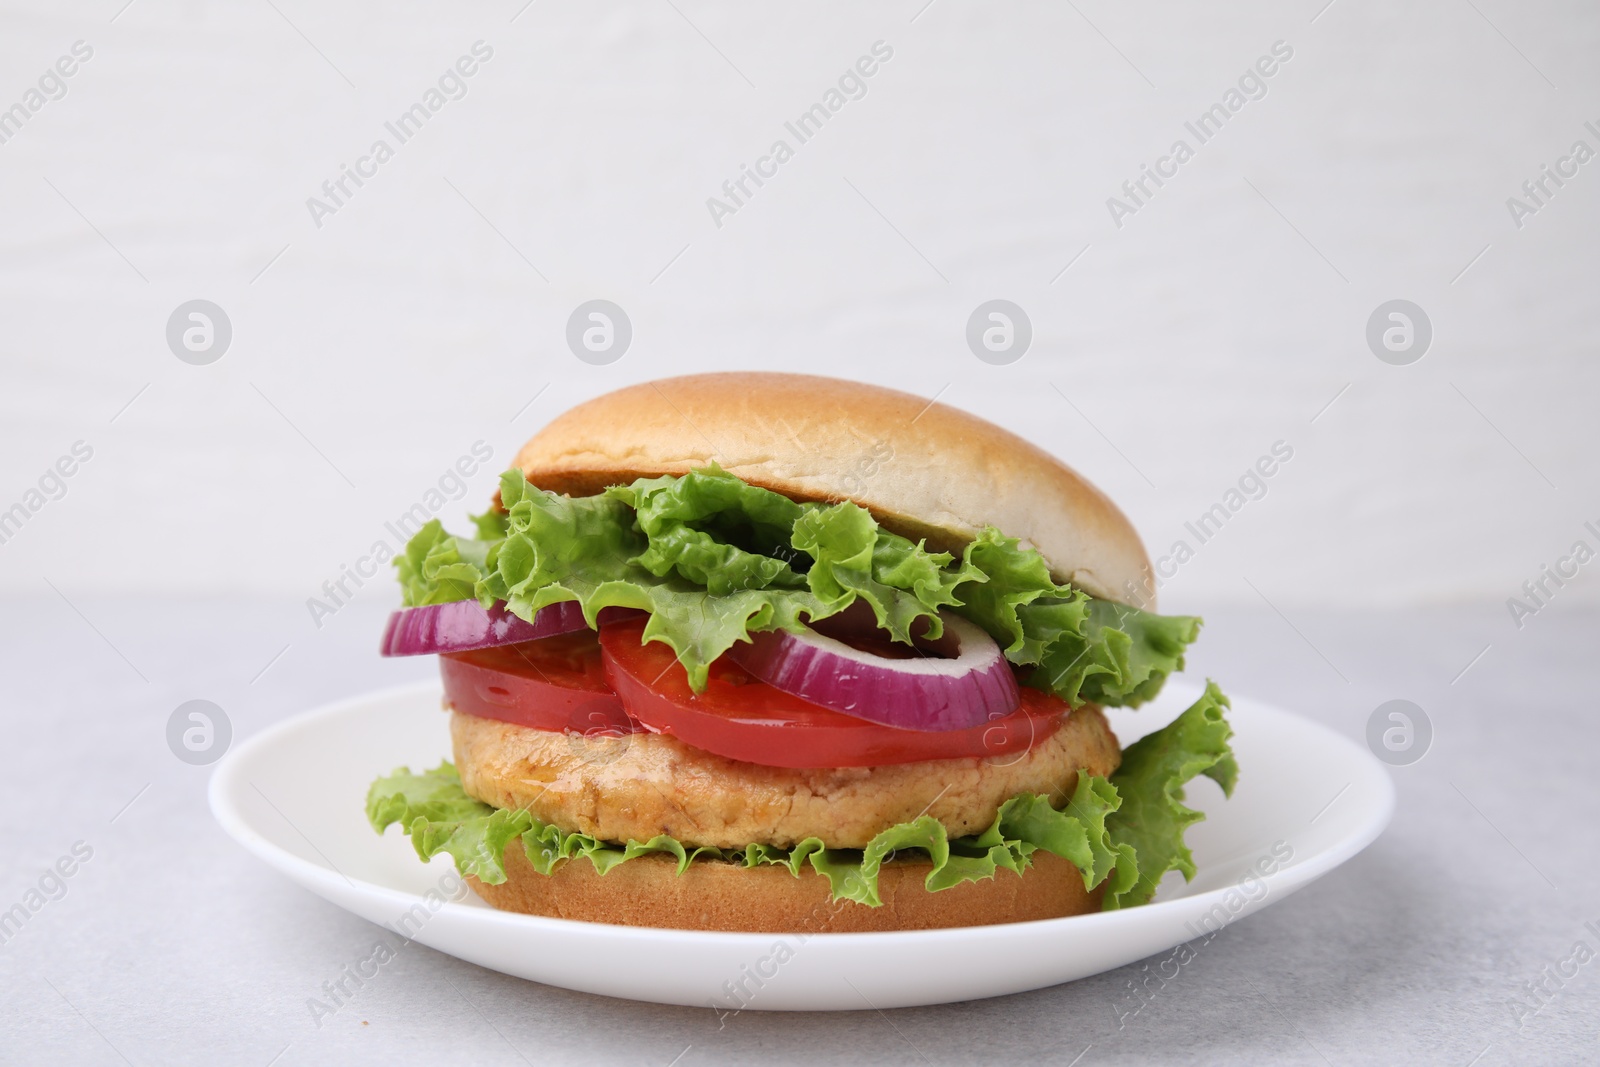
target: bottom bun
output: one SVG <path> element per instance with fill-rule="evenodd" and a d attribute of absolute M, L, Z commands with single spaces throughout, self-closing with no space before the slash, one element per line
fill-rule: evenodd
<path fill-rule="evenodd" d="M 1032 854 L 1032 865 L 1021 875 L 1000 868 L 993 878 L 929 893 L 923 886 L 931 863 L 897 859 L 882 867 L 879 878 L 880 907 L 870 907 L 848 900 L 832 900 L 828 879 L 806 866 L 797 878 L 778 865 L 749 868 L 723 861 L 696 861 L 680 876 L 672 856 L 643 856 L 617 865 L 602 877 L 586 859 L 568 860 L 547 877 L 534 870 L 515 838 L 505 855 L 506 882 L 491 886 L 469 875 L 466 881 L 483 900 L 501 910 L 601 923 L 707 931 L 783 933 L 860 932 L 946 928 L 1021 922 L 1099 911 L 1104 884 L 1086 892 L 1080 872 L 1072 863 L 1042 850 Z"/>

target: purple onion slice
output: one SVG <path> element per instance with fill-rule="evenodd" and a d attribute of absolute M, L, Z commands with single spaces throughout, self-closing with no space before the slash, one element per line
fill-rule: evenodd
<path fill-rule="evenodd" d="M 867 721 L 909 730 L 934 731 L 966 729 L 1010 714 L 1019 707 L 1020 697 L 1014 673 L 995 640 L 981 628 L 953 614 L 941 614 L 945 631 L 937 646 L 949 656 L 935 655 L 925 646 L 906 658 L 879 655 L 809 629 L 805 632 L 772 631 L 753 634 L 750 644 L 738 643 L 728 654 L 751 674 L 778 689 L 815 704 Z"/>
<path fill-rule="evenodd" d="M 532 623 L 510 613 L 502 601 L 485 610 L 475 599 L 402 609 L 390 615 L 381 644 L 381 653 L 386 656 L 407 656 L 459 652 L 544 638 L 588 628 L 577 601 L 568 601 L 550 605 L 538 611 Z"/>

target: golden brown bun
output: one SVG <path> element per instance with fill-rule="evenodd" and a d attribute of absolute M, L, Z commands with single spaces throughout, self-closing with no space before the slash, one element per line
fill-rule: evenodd
<path fill-rule="evenodd" d="M 747 869 L 733 863 L 696 861 L 680 876 L 671 857 L 646 856 L 619 864 L 602 877 L 585 858 L 567 860 L 548 877 L 537 873 L 527 861 L 520 839 L 511 841 L 505 854 L 506 882 L 490 886 L 469 875 L 466 882 L 488 903 L 501 910 L 611 924 L 697 930 L 788 933 L 856 932 L 945 928 L 1017 922 L 1081 914 L 1098 910 L 1104 885 L 1086 892 L 1080 872 L 1072 863 L 1040 850 L 1032 855 L 1032 866 L 1020 876 L 1001 868 L 993 878 L 930 893 L 922 885 L 930 866 L 926 861 L 892 861 L 881 870 L 878 889 L 884 904 L 876 909 L 847 900 L 832 902 L 828 879 L 806 866 L 798 878 L 777 865 Z"/>
<path fill-rule="evenodd" d="M 525 445 L 514 461 L 533 485 L 549 490 L 583 496 L 638 477 L 682 473 L 714 462 L 747 481 L 801 500 L 852 500 L 868 508 L 887 527 L 941 550 L 958 550 L 989 524 L 1041 551 L 1055 575 L 1099 597 L 1127 601 L 1127 582 L 1142 590 L 1154 589 L 1144 548 L 1129 522 L 1111 501 L 1059 460 L 1007 430 L 955 408 L 882 387 L 823 377 L 761 372 L 734 372 L 677 377 L 628 387 L 586 402 L 558 417 Z"/>
<path fill-rule="evenodd" d="M 983 831 L 991 824 L 1001 803 L 1022 792 L 1034 792 L 1062 803 L 1076 786 L 1079 768 L 1094 776 L 1109 776 L 1120 764 L 1120 748 L 1100 709 L 1087 704 L 1074 711 L 1058 729 L 1023 753 L 854 768 L 804 770 L 768 767 L 722 758 L 665 735 L 643 733 L 611 737 L 538 730 L 456 712 L 450 718 L 456 765 L 467 793 L 496 807 L 529 811 L 541 821 L 610 841 L 647 840 L 663 832 L 688 844 L 740 849 L 752 841 L 786 848 L 810 836 L 837 848 L 862 848 L 882 829 L 929 813 L 954 837 Z"/>

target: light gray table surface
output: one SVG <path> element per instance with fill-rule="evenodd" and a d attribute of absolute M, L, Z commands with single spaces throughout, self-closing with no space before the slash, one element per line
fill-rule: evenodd
<path fill-rule="evenodd" d="M 1025 1062 L 1080 1063 L 1547 1063 L 1600 1061 L 1600 960 L 1558 976 L 1579 941 L 1600 952 L 1596 836 L 1600 614 L 1548 609 L 1517 631 L 1499 603 L 1393 614 L 1215 610 L 1189 666 L 1236 691 L 1290 708 L 1357 738 L 1378 703 L 1403 696 L 1426 709 L 1436 736 L 1422 761 L 1393 770 L 1400 801 L 1392 827 L 1358 858 L 1306 889 L 1230 927 L 1145 1010 L 1118 1028 L 1115 1007 L 1136 968 L 997 1000 L 877 1013 L 797 1014 L 746 1012 L 719 1025 L 711 1010 L 630 1003 L 523 982 L 418 946 L 405 952 L 337 1016 L 317 1027 L 305 1002 L 370 944 L 372 927 L 261 865 L 220 831 L 204 803 L 208 770 L 175 760 L 163 736 L 170 711 L 189 698 L 213 699 L 229 713 L 236 741 L 316 704 L 429 674 L 431 663 L 382 661 L 372 652 L 385 605 L 368 592 L 317 631 L 294 602 L 138 602 L 61 589 L 67 596 L 9 601 L 0 612 L 6 741 L 0 797 L 10 844 L 0 886 L 0 909 L 19 902 L 78 841 L 93 853 L 0 949 L 0 1057 L 7 1063 L 159 1064 L 520 1063 Z M 1517 1012 L 1542 980 L 1541 1012 Z"/>

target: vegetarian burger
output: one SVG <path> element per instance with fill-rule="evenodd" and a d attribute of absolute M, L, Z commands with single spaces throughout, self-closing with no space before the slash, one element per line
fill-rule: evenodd
<path fill-rule="evenodd" d="M 804 932 L 914 929 L 1025 921 L 1144 904 L 1169 869 L 1195 874 L 1183 830 L 1202 816 L 1182 804 L 1184 783 L 1205 774 L 1230 793 L 1236 776 L 1223 695 L 1213 685 L 1172 723 L 1121 751 L 1100 707 L 1145 703 L 1181 665 L 1200 620 L 1152 612 L 1148 559 L 1134 530 L 1110 500 L 1053 457 L 999 427 L 951 407 L 876 386 L 803 375 L 723 372 L 626 387 L 567 411 L 525 445 L 471 537 L 428 523 L 395 560 L 405 599 L 383 638 L 386 655 L 439 654 L 455 760 L 419 774 L 403 768 L 373 783 L 366 808 L 377 831 L 399 822 L 424 860 L 445 851 L 483 900 L 500 909 L 598 922 L 705 930 Z"/>

